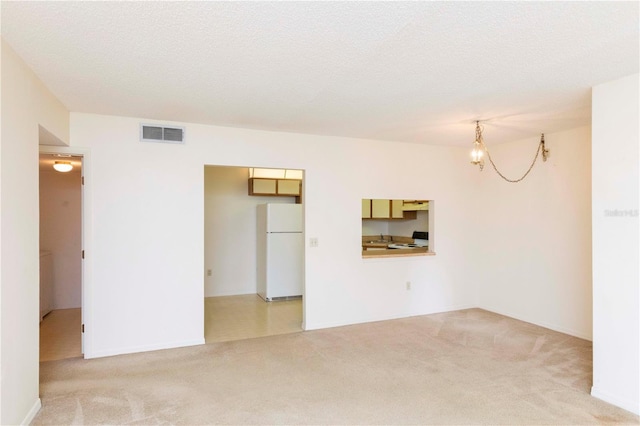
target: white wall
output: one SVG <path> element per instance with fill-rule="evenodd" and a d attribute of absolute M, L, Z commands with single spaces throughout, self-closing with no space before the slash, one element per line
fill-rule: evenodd
<path fill-rule="evenodd" d="M 40 125 L 63 141 L 69 141 L 69 120 L 68 111 L 42 84 L 8 45 L 2 40 L 1 81 L 2 127 L 1 131 L 2 151 L 0 170 L 0 203 L 2 207 L 1 235 L 0 282 L 1 305 L 0 312 L 0 370 L 0 424 L 13 424 L 28 423 L 35 415 L 39 407 L 39 261 L 38 198 L 38 138 Z"/>
<path fill-rule="evenodd" d="M 546 144 L 551 153 L 547 163 L 540 159 L 526 179 L 519 183 L 507 183 L 498 176 L 487 161 L 484 172 L 475 171 L 474 179 L 478 182 L 479 198 L 466 219 L 474 223 L 473 239 L 476 253 L 478 305 L 483 308 L 587 339 L 592 337 L 591 316 L 591 183 L 590 127 L 584 127 L 573 130 L 545 135 Z M 491 131 L 488 127 L 484 132 L 484 138 L 499 169 L 509 178 L 519 177 L 526 171 L 534 156 L 539 137 L 491 147 Z"/>
<path fill-rule="evenodd" d="M 205 270 L 211 270 L 212 276 L 205 275 L 205 297 L 221 296 L 256 293 L 256 213 L 258 204 L 269 203 L 295 203 L 295 197 L 248 196 L 248 169 L 244 167 L 205 167 L 204 182 L 204 223 L 205 241 L 204 256 Z"/>
<path fill-rule="evenodd" d="M 251 165 L 305 169 L 306 237 L 318 237 L 320 247 L 306 250 L 305 312 L 307 329 L 455 309 L 479 304 L 537 323 L 588 335 L 585 280 L 589 266 L 583 250 L 591 234 L 584 230 L 584 174 L 587 128 L 547 136 L 558 169 L 541 166 L 543 186 L 526 184 L 524 194 L 500 188 L 491 180 L 470 186 L 479 176 L 468 165 L 468 149 L 439 147 L 235 129 L 188 124 L 186 146 L 146 144 L 137 141 L 139 119 L 72 114 L 71 144 L 89 149 L 96 166 L 89 177 L 94 192 L 91 242 L 95 259 L 88 302 L 91 315 L 85 319 L 93 345 L 89 357 L 203 342 L 204 198 L 204 164 Z M 63 141 L 68 140 L 68 113 L 12 51 L 2 41 L 2 129 L 0 165 L 1 244 L 0 249 L 0 368 L 0 424 L 28 423 L 38 409 L 38 187 L 37 151 L 39 123 Z M 608 239 L 602 248 L 632 259 L 626 266 L 613 262 L 622 271 L 608 267 L 606 283 L 599 274 L 612 258 L 594 247 L 594 293 L 612 295 L 596 299 L 594 321 L 594 394 L 637 411 L 638 344 L 637 241 L 623 244 L 630 249 L 623 253 Z M 437 201 L 438 256 L 400 259 L 362 259 L 360 254 L 361 200 L 375 194 L 382 198 L 427 198 Z M 598 153 L 613 141 L 615 147 L 631 153 L 634 145 L 620 142 L 626 139 L 635 142 L 635 166 L 619 167 L 603 160 L 594 169 L 594 185 L 609 186 L 607 175 L 635 176 L 637 186 L 637 76 L 597 88 L 594 93 L 594 134 Z M 408 158 L 422 158 L 428 167 L 408 173 L 403 166 Z M 594 221 L 594 235 L 607 233 L 617 222 Z M 602 192 L 599 188 L 594 199 L 594 214 L 601 211 Z M 607 115 L 607 110 L 629 116 L 622 124 Z M 503 152 L 524 150 L 523 142 L 505 145 Z M 538 260 L 549 273 L 540 273 L 526 255 Z M 627 204 L 637 207 L 637 199 L 632 194 L 621 198 Z M 496 257 L 505 254 L 515 265 L 498 262 Z M 557 253 L 569 256 L 568 264 L 559 263 Z M 412 291 L 405 291 L 406 280 L 412 280 Z M 535 308 L 523 306 L 529 296 Z M 505 252 L 504 245 L 521 251 Z M 514 206 L 505 201 L 513 195 Z"/>
<path fill-rule="evenodd" d="M 362 236 L 389 235 L 389 222 L 382 220 L 362 220 Z"/>
<path fill-rule="evenodd" d="M 305 325 L 307 329 L 400 317 L 472 306 L 474 301 L 469 287 L 473 277 L 463 267 L 469 260 L 465 214 L 469 202 L 466 192 L 470 174 L 466 149 L 379 142 L 342 138 L 259 131 L 180 123 L 187 127 L 186 145 L 151 144 L 137 141 L 140 119 L 72 113 L 71 144 L 91 149 L 92 169 L 90 180 L 93 196 L 93 289 L 87 308 L 91 310 L 85 338 L 92 339 L 88 357 L 199 343 L 203 342 L 204 202 L 204 165 L 273 167 L 305 169 L 304 196 L 306 238 L 318 237 L 319 247 L 306 249 Z M 373 193 L 382 198 L 424 198 L 438 200 L 439 251 L 437 256 L 400 259 L 361 259 L 361 199 Z M 407 173 L 405 158 L 420 158 L 430 166 Z M 407 279 L 413 283 L 410 293 L 404 288 Z M 120 160 L 119 168 L 112 167 L 111 160 Z"/>
<path fill-rule="evenodd" d="M 418 211 L 415 220 L 411 220 L 391 221 L 389 224 L 389 231 L 391 235 L 399 236 L 412 237 L 414 231 L 429 231 L 429 211 Z"/>
<path fill-rule="evenodd" d="M 81 307 L 81 212 L 81 173 L 77 169 L 71 172 L 63 173 L 52 171 L 41 171 L 39 180 L 40 186 L 40 249 L 51 251 L 53 256 L 53 309 L 65 309 Z"/>
<path fill-rule="evenodd" d="M 640 372 L 639 261 L 639 220 L 638 216 L 639 170 L 639 76 L 637 74 L 594 87 L 592 106 L 593 128 L 593 170 L 592 174 L 593 196 L 593 261 L 594 363 L 592 395 L 636 413 L 640 414 Z"/>

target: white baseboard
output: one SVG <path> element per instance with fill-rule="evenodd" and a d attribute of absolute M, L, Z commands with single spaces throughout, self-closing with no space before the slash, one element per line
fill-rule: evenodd
<path fill-rule="evenodd" d="M 376 318 L 368 319 L 362 319 L 349 321 L 345 322 L 346 321 L 325 322 L 312 324 L 306 323 L 303 326 L 303 330 L 307 331 L 316 330 L 339 327 L 362 324 L 374 322 L 391 320 L 408 317 L 410 315 L 404 315 L 402 316 L 388 316 Z"/>
<path fill-rule="evenodd" d="M 616 406 L 631 412 L 637 415 L 640 415 L 640 404 L 637 400 L 635 401 L 625 399 L 618 396 L 613 395 L 605 391 L 600 390 L 592 386 L 591 391 L 591 396 L 595 397 L 608 403 Z"/>
<path fill-rule="evenodd" d="M 418 316 L 436 314 L 441 313 L 458 311 L 470 309 L 474 309 L 479 308 L 474 304 L 459 304 L 461 305 L 456 305 L 449 307 L 444 307 L 433 309 L 427 312 L 418 312 L 411 315 L 413 316 Z"/>
<path fill-rule="evenodd" d="M 177 348 L 191 346 L 201 345 L 205 344 L 205 339 L 204 338 L 185 341 L 173 342 L 154 345 L 148 345 L 113 349 L 93 352 L 90 354 L 85 354 L 85 359 L 90 359 L 110 356 L 121 355 L 151 351 Z"/>
<path fill-rule="evenodd" d="M 41 408 L 42 407 L 41 400 L 42 399 L 38 398 L 37 399 L 27 414 L 24 419 L 20 424 L 23 425 L 29 425 L 33 420 Z"/>
<path fill-rule="evenodd" d="M 571 329 L 542 321 L 539 321 L 524 317 L 525 316 L 516 315 L 510 312 L 499 309 L 495 309 L 489 306 L 478 306 L 478 308 L 505 316 L 522 321 L 526 322 L 555 331 L 572 336 L 580 338 L 585 340 L 592 341 L 592 336 L 584 332 L 576 330 Z"/>
<path fill-rule="evenodd" d="M 204 298 L 219 297 L 237 296 L 244 295 L 255 295 L 259 292 L 255 289 L 252 289 L 254 290 L 239 293 L 236 291 L 225 293 L 227 292 L 210 294 L 205 294 Z"/>
<path fill-rule="evenodd" d="M 375 317 L 362 319 L 352 320 L 348 322 L 331 322 L 311 323 L 305 322 L 303 325 L 303 330 L 307 331 L 338 327 L 375 322 L 392 320 L 434 314 L 438 313 L 455 311 L 474 308 L 475 306 L 466 304 L 464 305 L 453 306 L 444 308 L 436 308 L 432 310 L 424 312 L 415 312 L 395 314 L 382 317 Z"/>

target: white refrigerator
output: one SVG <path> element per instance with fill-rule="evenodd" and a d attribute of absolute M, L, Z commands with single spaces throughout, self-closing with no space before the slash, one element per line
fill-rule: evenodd
<path fill-rule="evenodd" d="M 302 230 L 303 222 L 302 204 L 259 204 L 257 208 L 257 291 L 259 296 L 268 301 L 278 298 L 301 296 L 303 292 L 303 254 L 304 246 Z"/>

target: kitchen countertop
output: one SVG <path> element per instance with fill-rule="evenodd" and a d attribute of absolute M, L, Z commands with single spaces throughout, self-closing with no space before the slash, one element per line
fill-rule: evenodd
<path fill-rule="evenodd" d="M 362 258 L 383 258 L 400 257 L 423 256 L 432 256 L 436 254 L 435 252 L 431 251 L 424 247 L 417 247 L 419 248 L 403 249 L 382 249 L 366 250 L 362 250 Z"/>
<path fill-rule="evenodd" d="M 368 243 L 363 242 L 362 245 L 363 248 L 381 248 L 386 249 L 390 243 L 389 242 L 379 243 L 372 243 L 366 242 Z"/>
<path fill-rule="evenodd" d="M 393 249 L 387 248 L 391 244 L 414 244 L 414 239 L 407 237 L 388 236 L 362 236 L 362 258 L 404 257 L 415 256 L 430 256 L 435 255 L 435 252 L 429 251 L 428 247 L 420 247 Z"/>

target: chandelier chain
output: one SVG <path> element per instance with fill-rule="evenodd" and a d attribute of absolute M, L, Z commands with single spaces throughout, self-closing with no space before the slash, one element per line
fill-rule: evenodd
<path fill-rule="evenodd" d="M 482 132 L 483 128 L 480 124 L 480 120 L 476 120 L 476 136 L 474 144 L 474 149 L 472 152 L 472 164 L 478 165 L 482 172 L 484 165 L 484 161 L 482 158 L 482 150 L 486 153 L 489 160 L 495 172 L 504 180 L 510 183 L 517 183 L 526 178 L 536 164 L 538 158 L 542 152 L 543 161 L 546 161 L 549 154 L 549 150 L 545 148 L 544 132 L 541 136 L 540 142 L 536 151 L 536 153 L 531 164 L 525 173 L 518 179 L 509 179 L 502 173 L 498 169 L 492 158 L 488 149 L 484 143 Z"/>
<path fill-rule="evenodd" d="M 534 166 L 540 154 L 541 150 L 544 150 L 544 140 L 542 139 L 538 146 L 535 156 L 531 164 L 528 169 L 523 176 L 518 179 L 513 179 L 515 180 L 510 179 L 505 176 L 500 172 L 492 159 L 489 151 L 483 142 L 483 147 L 491 164 L 493 168 L 500 177 L 506 181 L 510 183 L 517 183 L 523 180 L 530 173 Z"/>

